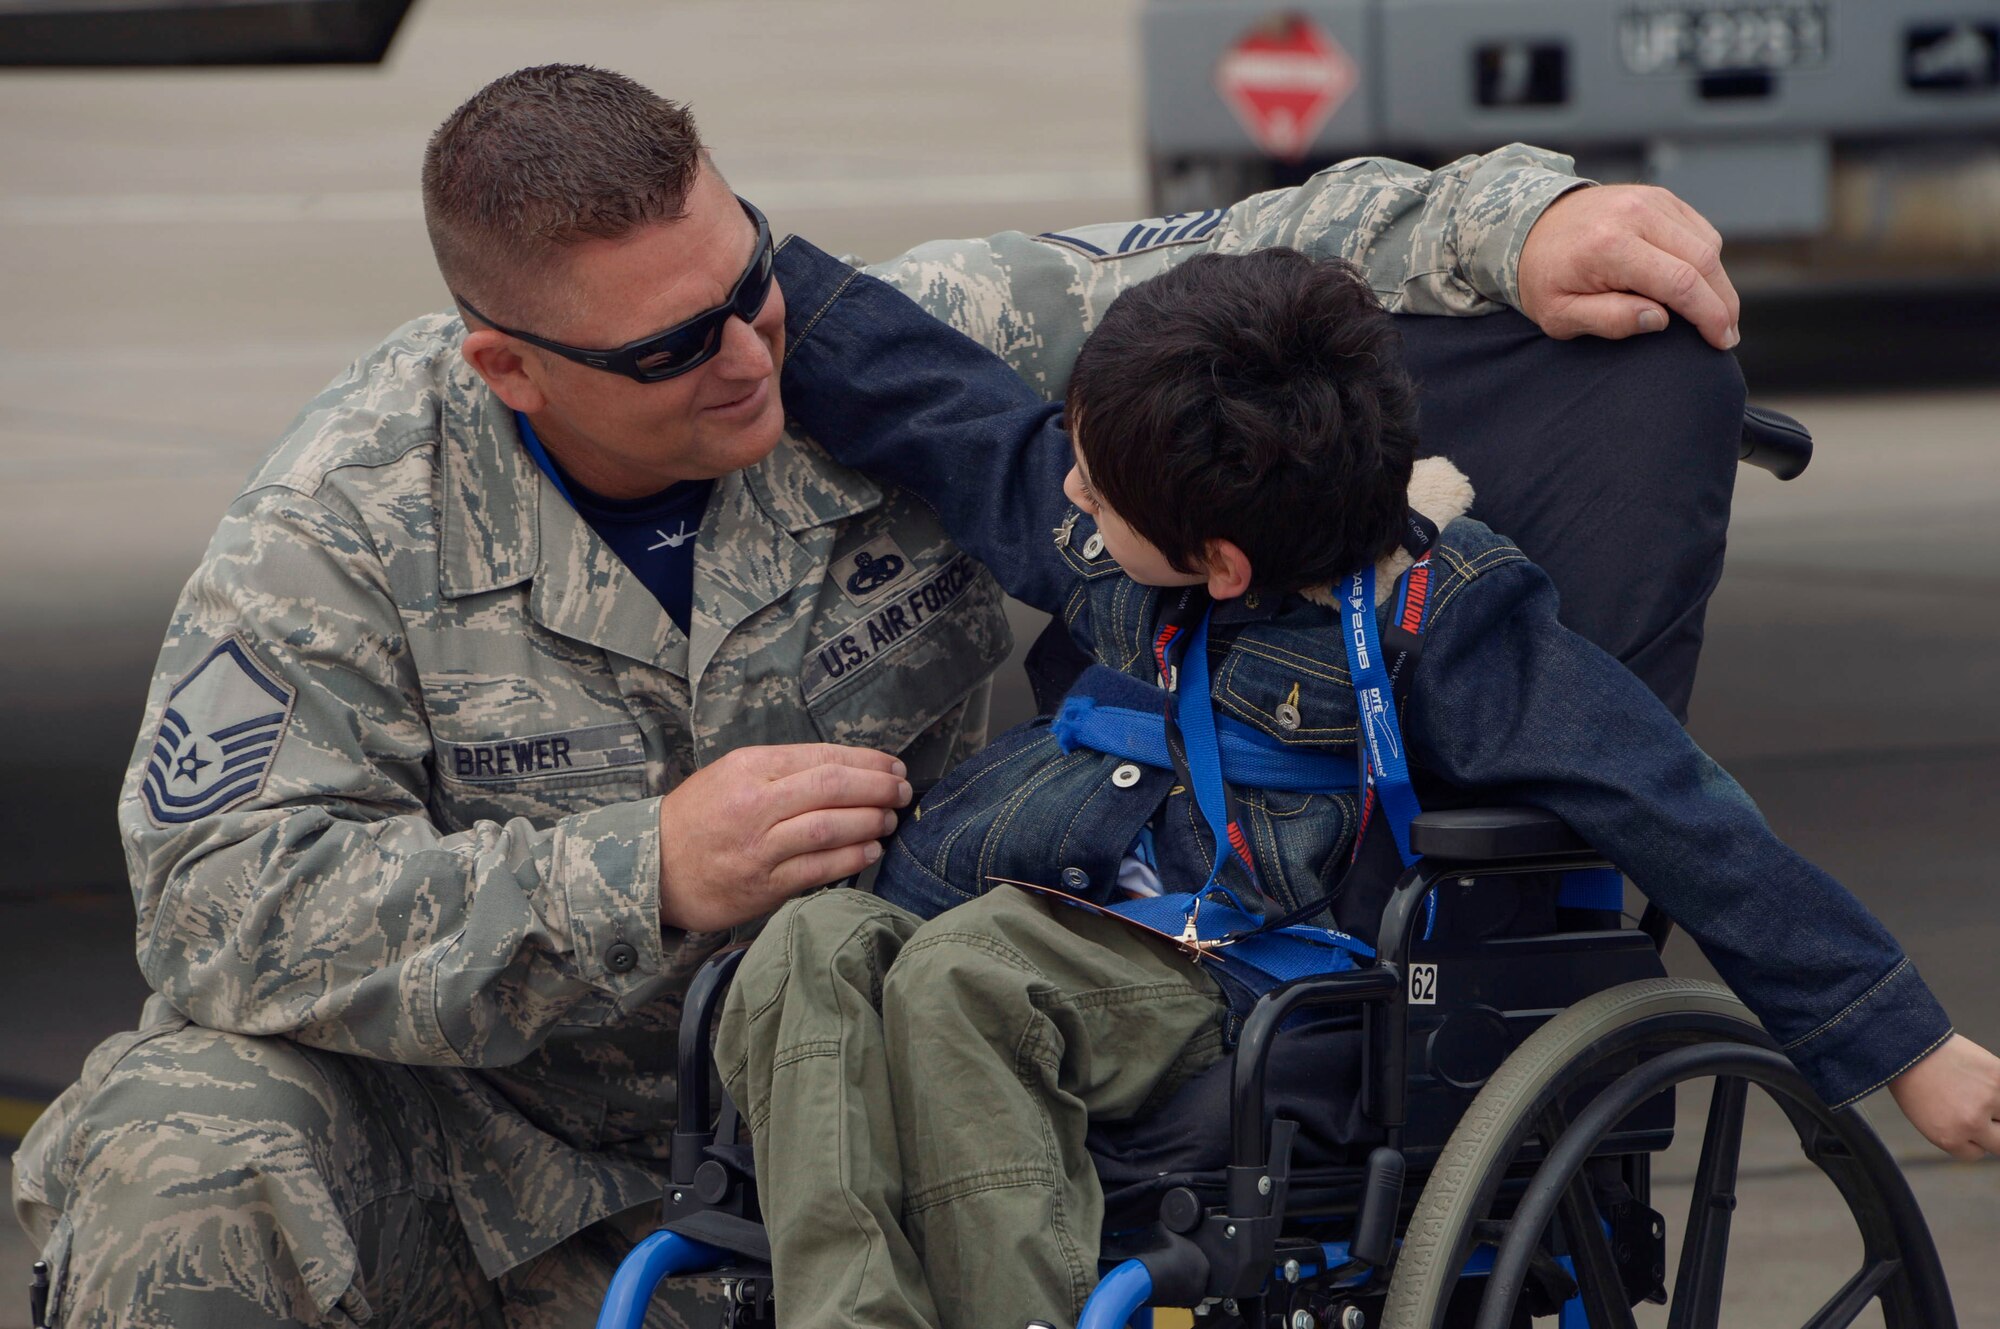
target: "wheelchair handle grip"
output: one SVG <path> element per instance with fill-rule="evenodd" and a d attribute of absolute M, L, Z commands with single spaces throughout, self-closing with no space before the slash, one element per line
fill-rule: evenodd
<path fill-rule="evenodd" d="M 1789 481 L 1802 474 L 1812 460 L 1814 443 L 1810 432 L 1796 419 L 1770 408 L 1750 406 L 1745 408 L 1739 455 L 1741 461 L 1765 469 L 1782 481 Z"/>

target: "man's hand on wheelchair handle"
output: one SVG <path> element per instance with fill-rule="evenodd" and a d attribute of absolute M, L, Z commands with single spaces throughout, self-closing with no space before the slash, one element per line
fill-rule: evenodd
<path fill-rule="evenodd" d="M 1520 259 L 1520 308 L 1550 336 L 1565 340 L 1587 334 L 1615 340 L 1666 328 L 1668 308 L 1694 324 L 1710 344 L 1725 350 L 1738 344 L 1739 298 L 1721 263 L 1722 237 L 1701 215 L 1664 188 L 1638 185 L 1606 185 L 1571 190 L 1551 203 L 1529 232 Z"/>
<path fill-rule="evenodd" d="M 662 924 L 690 931 L 717 931 L 760 917 L 805 890 L 861 872 L 882 856 L 881 839 L 896 828 L 894 809 L 908 804 L 912 793 L 902 761 L 871 749 L 825 744 L 741 747 L 696 772 L 662 799 L 660 810 L 660 900 Z"/>
<path fill-rule="evenodd" d="M 1955 1159 L 1972 1162 L 1988 1154 L 2000 1154 L 2000 1058 L 1962 1035 L 1955 1034 L 1888 1085 L 1899 1108 L 1920 1133 Z"/>

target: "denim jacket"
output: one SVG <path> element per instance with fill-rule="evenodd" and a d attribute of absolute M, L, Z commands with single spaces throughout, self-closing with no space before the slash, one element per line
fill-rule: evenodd
<path fill-rule="evenodd" d="M 1848 890 L 1777 840 L 1747 795 L 1622 665 L 1558 623 L 1555 588 L 1507 539 L 1462 516 L 1445 525 L 1433 557 L 1430 621 L 1401 722 L 1420 787 L 1443 785 L 1484 802 L 1536 805 L 1560 815 L 1690 934 L 1828 1102 L 1839 1106 L 1871 1092 L 1945 1040 L 1949 1019 L 1896 942 Z M 1095 666 L 1142 688 L 1155 686 L 1149 646 L 1161 595 L 1127 578 L 1060 488 L 1072 453 L 1058 413 L 986 349 L 932 319 L 901 294 L 794 239 L 777 256 L 788 307 L 784 391 L 798 428 L 844 463 L 898 484 L 932 506 L 959 544 L 986 564 L 1011 595 L 1058 616 Z M 1044 717 L 1006 732 L 930 792 L 885 859 L 887 891 L 937 911 L 1006 876 L 1104 897 L 1140 827 L 1153 824 L 1163 873 L 1171 883 L 1206 874 L 1212 848 L 1197 811 L 1169 774 L 1083 749 L 1064 753 Z M 1334 609 L 1308 596 L 1250 594 L 1216 608 L 1216 622 L 1237 629 L 1212 678 L 1216 710 L 1281 742 L 1352 754 L 1357 715 Z M 1340 876 L 1355 828 L 1353 798 L 1237 789 L 1264 888 L 1288 907 L 1312 899 Z M 1375 921 L 1335 907 L 1342 926 L 1372 936 Z M 1457 506 L 1413 481 L 1412 506 Z"/>

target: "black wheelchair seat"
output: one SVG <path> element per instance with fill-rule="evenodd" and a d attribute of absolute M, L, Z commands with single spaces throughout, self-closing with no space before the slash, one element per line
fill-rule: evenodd
<path fill-rule="evenodd" d="M 1411 944 L 1412 991 L 1405 1016 L 1409 1034 L 1408 1092 L 1399 1148 L 1413 1176 L 1429 1166 L 1488 1077 L 1524 1040 L 1558 1011 L 1618 984 L 1665 976 L 1655 940 L 1643 931 L 1619 929 L 1617 912 L 1556 908 L 1559 872 L 1508 873 L 1508 865 L 1589 855 L 1588 847 L 1558 817 L 1534 808 L 1475 808 L 1422 813 L 1412 825 L 1412 844 L 1423 856 L 1480 868 L 1480 876 L 1449 876 L 1437 882 L 1443 924 L 1432 939 Z M 1286 1022 L 1268 1051 L 1264 1112 L 1301 1124 L 1292 1147 L 1294 1197 L 1309 1192 L 1336 1200 L 1359 1184 L 1360 1169 L 1387 1133 L 1369 1114 L 1363 1094 L 1367 1041 L 1360 1011 L 1305 1012 Z M 1108 1230 L 1150 1222 L 1164 1193 L 1179 1186 L 1219 1196 L 1228 1164 L 1233 1063 L 1227 1057 L 1189 1079 L 1159 1108 L 1133 1120 L 1095 1123 L 1087 1139 L 1105 1195 Z M 1663 1102 L 1609 1141 L 1612 1152 L 1659 1151 L 1671 1143 L 1671 1102 Z"/>

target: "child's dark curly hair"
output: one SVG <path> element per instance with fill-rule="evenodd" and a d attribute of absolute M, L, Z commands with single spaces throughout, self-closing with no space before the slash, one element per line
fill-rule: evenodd
<path fill-rule="evenodd" d="M 1353 265 L 1280 248 L 1237 255 L 1197 256 L 1118 296 L 1078 356 L 1067 394 L 1067 411 L 1093 487 L 1107 504 L 1183 572 L 1199 572 L 1206 541 L 1227 538 L 1249 555 L 1258 586 L 1283 592 L 1326 583 L 1384 556 L 1399 540 L 1417 439 L 1415 389 L 1400 363 L 1400 340 L 1393 323 Z"/>

